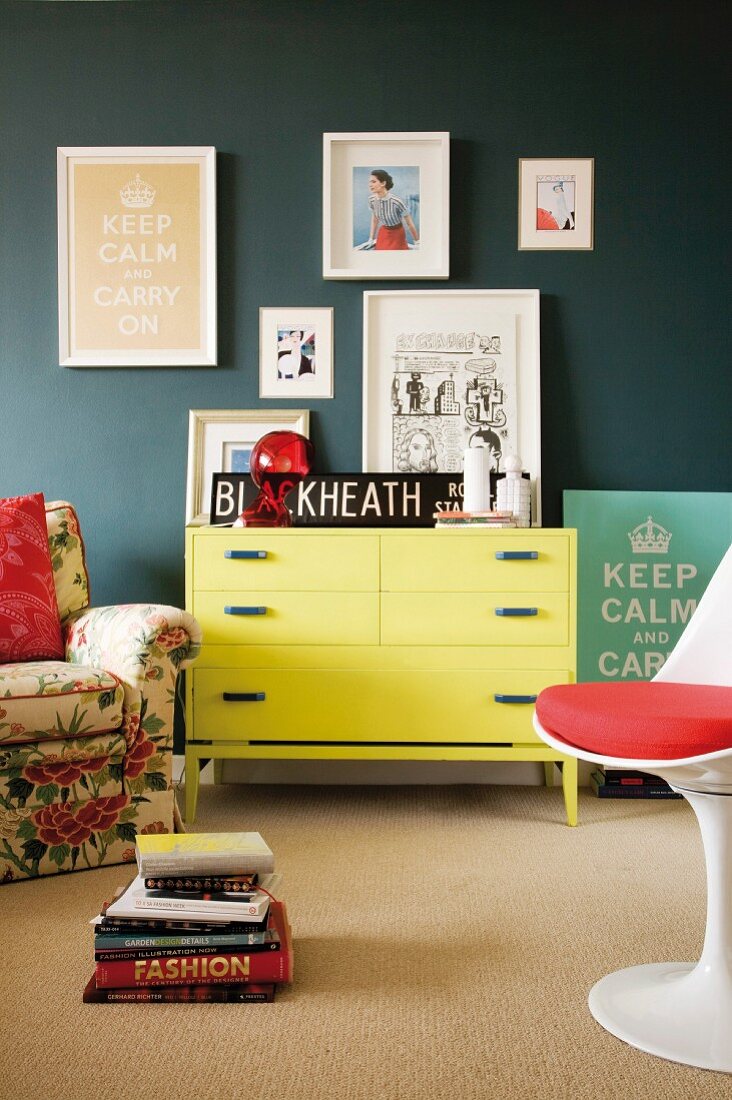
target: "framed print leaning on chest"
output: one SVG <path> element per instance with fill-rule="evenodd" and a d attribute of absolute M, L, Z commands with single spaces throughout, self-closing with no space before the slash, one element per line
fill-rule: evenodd
<path fill-rule="evenodd" d="M 517 454 L 531 479 L 532 513 L 538 525 L 541 521 L 539 334 L 539 290 L 477 290 L 379 291 L 364 293 L 363 467 L 366 472 L 387 471 L 406 473 L 461 473 L 467 448 L 488 448 L 492 470 L 504 473 L 506 457 Z"/>
<path fill-rule="evenodd" d="M 59 363 L 68 367 L 216 365 L 216 252 L 215 151 L 213 147 L 141 147 L 63 148 L 57 150 L 58 200 Z"/>
<path fill-rule="evenodd" d="M 186 524 L 197 520 L 208 523 L 214 473 L 249 474 L 251 454 L 258 440 L 267 433 L 277 431 L 291 431 L 309 437 L 309 409 L 263 409 L 251 410 L 189 410 L 188 460 L 186 492 Z"/>

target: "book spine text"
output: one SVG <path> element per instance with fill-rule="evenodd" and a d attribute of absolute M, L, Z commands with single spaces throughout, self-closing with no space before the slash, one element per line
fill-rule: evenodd
<path fill-rule="evenodd" d="M 97 962 L 95 972 L 97 988 L 132 988 L 143 986 L 235 984 L 250 982 L 287 982 L 291 980 L 291 956 L 289 951 L 284 950 L 277 952 L 224 954 L 209 956 L 163 956 L 151 959 L 131 959 Z"/>

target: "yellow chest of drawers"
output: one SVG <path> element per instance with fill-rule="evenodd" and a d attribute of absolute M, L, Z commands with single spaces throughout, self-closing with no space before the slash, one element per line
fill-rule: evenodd
<path fill-rule="evenodd" d="M 202 654 L 187 676 L 186 819 L 195 819 L 200 759 L 250 758 L 543 761 L 548 783 L 555 763 L 561 764 L 568 822 L 576 823 L 577 764 L 541 743 L 532 728 L 533 701 L 542 687 L 576 679 L 576 544 L 573 530 L 235 529 L 192 525 L 186 529 L 186 605 L 204 629 Z"/>

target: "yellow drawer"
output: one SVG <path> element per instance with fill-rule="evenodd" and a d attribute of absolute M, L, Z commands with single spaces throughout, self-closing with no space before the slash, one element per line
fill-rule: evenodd
<path fill-rule="evenodd" d="M 510 537 L 504 531 L 496 532 L 452 531 L 440 530 L 430 539 L 409 535 L 382 538 L 381 552 L 382 589 L 386 591 L 449 591 L 462 592 L 487 590 L 500 591 L 567 591 L 569 587 L 569 537 L 549 537 L 531 532 L 529 537 Z M 496 553 L 507 554 L 537 554 L 527 558 L 496 557 Z"/>
<path fill-rule="evenodd" d="M 505 593 L 406 593 L 388 592 L 381 595 L 381 639 L 383 645 L 440 646 L 465 645 L 488 646 L 566 646 L 569 641 L 569 617 L 568 596 L 564 594 L 519 592 Z"/>
<path fill-rule="evenodd" d="M 379 641 L 379 598 L 377 593 L 357 592 L 332 592 L 238 591 L 194 591 L 192 613 L 201 625 L 205 644 L 263 645 L 377 645 Z"/>
<path fill-rule="evenodd" d="M 194 540 L 193 585 L 194 590 L 259 589 L 301 591 L 376 591 L 379 587 L 379 539 L 373 536 L 354 537 L 346 540 L 324 536 L 300 537 L 296 534 L 274 534 L 258 531 L 232 530 L 223 536 L 198 537 Z M 226 556 L 241 553 L 265 555 L 250 557 Z"/>
<path fill-rule="evenodd" d="M 221 741 L 325 742 L 335 741 L 473 744 L 532 743 L 538 741 L 532 726 L 533 702 L 532 697 L 549 684 L 570 682 L 567 669 L 544 671 L 441 671 L 385 672 L 353 671 L 194 669 L 193 674 L 194 739 Z M 227 701 L 223 693 L 236 697 Z"/>

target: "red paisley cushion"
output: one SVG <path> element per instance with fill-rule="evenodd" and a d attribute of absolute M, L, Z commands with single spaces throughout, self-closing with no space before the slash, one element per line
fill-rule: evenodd
<path fill-rule="evenodd" d="M 540 693 L 536 703 L 536 713 L 544 729 L 556 738 L 575 748 L 600 756 L 644 760 L 681 759 L 732 748 L 732 687 L 658 682 L 590 683 L 551 686 Z"/>
<path fill-rule="evenodd" d="M 41 659 L 64 659 L 64 648 L 50 556 L 43 494 L 39 493 L 0 500 L 0 664 Z"/>

